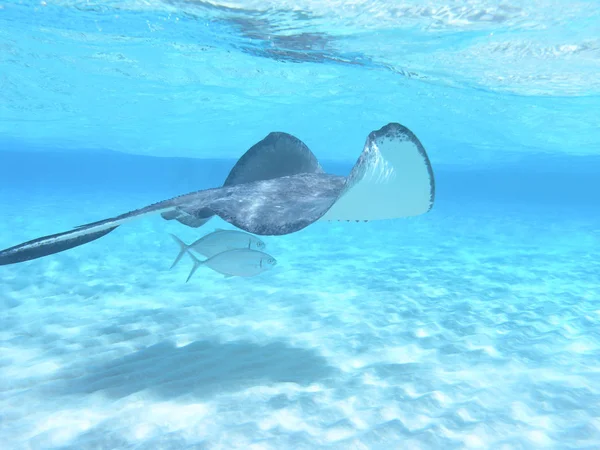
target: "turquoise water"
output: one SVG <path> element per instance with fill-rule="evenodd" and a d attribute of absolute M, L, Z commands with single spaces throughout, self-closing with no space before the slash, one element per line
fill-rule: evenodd
<path fill-rule="evenodd" d="M 315 223 L 291 235 L 263 237 L 278 267 L 253 278 L 228 278 L 202 267 L 186 285 L 189 260 L 169 269 L 178 251 L 170 232 L 189 242 L 228 223 L 216 217 L 198 230 L 154 216 L 128 223 L 96 242 L 33 261 L 0 267 L 0 442 L 9 449 L 316 449 L 594 449 L 600 447 L 600 134 L 597 117 L 600 110 L 600 10 L 595 2 L 460 2 L 306 1 L 136 2 L 1 2 L 0 13 L 0 249 L 115 215 L 184 193 L 220 186 L 239 156 L 272 131 L 286 131 L 302 139 L 331 173 L 347 175 L 370 132 L 397 121 L 413 131 L 427 150 L 436 178 L 436 202 L 431 212 L 415 217 L 365 223 Z"/>

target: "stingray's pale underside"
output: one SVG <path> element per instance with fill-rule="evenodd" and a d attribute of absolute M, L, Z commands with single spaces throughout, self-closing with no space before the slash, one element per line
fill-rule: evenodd
<path fill-rule="evenodd" d="M 166 220 L 176 220 L 187 226 L 199 227 L 216 215 L 235 226 L 248 232 L 259 235 L 282 235 L 296 232 L 319 220 L 349 220 L 363 221 L 399 218 L 422 214 L 430 210 L 433 205 L 435 192 L 434 176 L 426 151 L 413 133 L 401 124 L 391 123 L 369 134 L 362 153 L 348 176 L 344 177 L 325 173 L 314 155 L 302 141 L 286 133 L 274 132 L 248 150 L 236 163 L 222 187 L 203 190 L 166 200 L 111 218 L 80 226 L 72 230 L 35 239 L 4 250 L 0 252 L 0 265 L 22 262 L 57 253 L 95 240 L 109 233 L 125 222 L 152 214 L 161 214 Z"/>

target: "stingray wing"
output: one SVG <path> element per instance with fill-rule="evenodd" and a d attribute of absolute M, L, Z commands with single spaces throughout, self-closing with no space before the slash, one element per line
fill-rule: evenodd
<path fill-rule="evenodd" d="M 295 175 L 305 173 L 324 173 L 316 157 L 302 141 L 294 136 L 283 132 L 271 132 L 262 140 L 250 148 L 237 162 L 230 172 L 223 186 L 228 186 Z"/>
<path fill-rule="evenodd" d="M 421 143 L 413 133 L 405 127 L 396 123 L 391 123 L 369 134 L 362 152 L 348 178 L 348 182 L 343 195 L 321 219 L 330 221 L 335 220 L 376 220 L 400 218 L 422 214 L 430 210 L 433 206 L 435 194 L 435 184 L 433 172 L 427 153 Z"/>

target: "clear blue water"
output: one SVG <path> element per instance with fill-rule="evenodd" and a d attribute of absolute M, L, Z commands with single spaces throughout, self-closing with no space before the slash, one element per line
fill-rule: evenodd
<path fill-rule="evenodd" d="M 346 175 L 361 151 L 368 133 L 392 121 L 412 129 L 427 150 L 436 178 L 436 202 L 431 212 L 417 217 L 369 223 L 316 223 L 294 234 L 264 238 L 279 262 L 276 270 L 251 279 L 228 278 L 201 268 L 187 285 L 187 264 L 168 270 L 178 250 L 169 233 L 190 241 L 226 223 L 216 218 L 198 231 L 154 216 L 127 224 L 96 242 L 31 262 L 0 267 L 0 442 L 9 449 L 233 449 L 333 448 L 338 449 L 591 449 L 600 448 L 600 128 L 600 10 L 596 2 L 510 1 L 383 2 L 253 1 L 210 2 L 158 1 L 88 1 L 0 2 L 0 248 L 104 218 L 180 194 L 220 185 L 237 158 L 271 131 L 286 131 L 303 140 L 331 172 Z"/>

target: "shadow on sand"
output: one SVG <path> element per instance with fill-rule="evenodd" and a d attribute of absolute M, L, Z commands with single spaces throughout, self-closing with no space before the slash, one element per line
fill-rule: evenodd
<path fill-rule="evenodd" d="M 163 342 L 97 367 L 90 367 L 83 376 L 68 380 L 61 390 L 61 394 L 87 394 L 100 391 L 114 398 L 120 398 L 145 389 L 162 398 L 172 398 L 189 394 L 203 399 L 223 392 L 231 392 L 252 386 L 283 382 L 290 382 L 306 385 L 333 375 L 335 371 L 324 358 L 311 350 L 291 347 L 281 343 L 263 345 L 242 341 L 223 343 L 208 341 L 198 341 L 182 347 L 177 347 L 171 342 Z"/>

